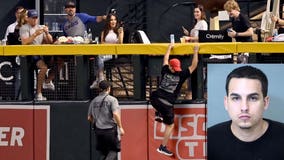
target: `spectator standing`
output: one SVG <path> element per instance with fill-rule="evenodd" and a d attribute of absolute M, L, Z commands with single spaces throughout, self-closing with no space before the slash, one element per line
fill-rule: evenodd
<path fill-rule="evenodd" d="M 231 19 L 232 24 L 232 28 L 229 28 L 228 31 L 228 36 L 235 39 L 238 42 L 252 42 L 253 28 L 252 28 L 250 23 L 248 17 L 244 15 L 240 12 L 240 8 L 238 3 L 234 0 L 228 0 L 224 5 L 224 9 L 228 12 L 229 16 Z M 248 63 L 248 58 L 249 54 L 247 53 L 243 53 L 238 57 L 238 61 L 242 63 Z"/>
<path fill-rule="evenodd" d="M 206 21 L 206 14 L 203 5 L 196 5 L 194 9 L 194 13 L 195 23 L 193 28 L 190 32 L 185 28 L 182 26 L 183 31 L 186 36 L 183 37 L 186 41 L 191 42 L 198 42 L 199 38 L 198 39 L 199 31 L 200 30 L 208 30 L 208 25 Z M 191 78 L 188 79 L 187 87 L 188 89 L 185 98 L 186 99 L 196 98 L 195 96 L 194 98 L 194 93 L 190 94 L 191 90 L 193 92 L 197 90 L 197 73 L 196 71 L 192 73 Z M 193 87 L 190 87 L 191 86 Z"/>
<path fill-rule="evenodd" d="M 7 37 L 7 44 L 10 45 L 20 45 L 21 43 L 20 32 L 19 34 L 20 27 L 27 23 L 27 12 L 29 12 L 25 9 L 24 9 L 20 12 L 19 17 L 17 20 L 17 24 L 15 27 L 14 32 L 10 32 Z M 20 64 L 20 59 L 18 55 L 15 59 L 16 64 L 14 68 L 15 68 L 16 75 L 15 78 L 15 99 L 21 100 L 21 81 Z"/>
<path fill-rule="evenodd" d="M 183 31 L 186 36 L 185 35 L 185 40 L 187 41 L 194 42 L 198 42 L 198 36 L 199 30 L 208 30 L 208 25 L 206 21 L 206 14 L 203 5 L 196 5 L 194 9 L 194 13 L 195 23 L 193 28 L 190 32 L 185 28 L 182 26 Z"/>
<path fill-rule="evenodd" d="M 111 90 L 111 85 L 109 81 L 104 80 L 99 83 L 100 94 L 92 100 L 89 106 L 88 115 L 88 119 L 93 125 L 95 132 L 96 140 L 97 144 L 96 149 L 103 154 L 105 160 L 117 160 L 117 154 L 120 150 L 120 142 L 118 138 L 118 134 L 117 127 L 118 127 L 120 135 L 124 135 L 125 132 L 122 126 L 120 112 L 120 108 L 117 100 L 114 96 L 109 95 Z"/>
<path fill-rule="evenodd" d="M 67 1 L 65 4 L 65 11 L 67 14 L 67 20 L 63 26 L 63 31 L 65 36 L 70 36 L 74 37 L 75 36 L 79 36 L 84 37 L 84 33 L 87 31 L 86 26 L 87 23 L 92 22 L 94 23 L 101 22 L 105 19 L 105 16 L 91 16 L 85 13 L 76 13 L 76 3 L 73 1 Z"/>
<path fill-rule="evenodd" d="M 9 33 L 13 33 L 15 29 L 16 25 L 17 26 L 20 16 L 21 12 L 25 9 L 21 6 L 17 6 L 19 7 L 16 7 L 15 13 L 16 21 L 8 26 L 6 30 L 5 36 L 4 39 L 5 40 L 7 41 L 7 37 Z"/>
<path fill-rule="evenodd" d="M 124 34 L 123 27 L 120 26 L 118 20 L 118 18 L 116 14 L 110 13 L 107 17 L 105 26 L 101 34 L 101 43 L 104 44 L 122 44 L 123 42 Z M 92 89 L 96 87 L 100 81 L 104 80 L 104 62 L 108 60 L 112 59 L 112 55 L 98 55 L 96 60 L 98 68 L 95 76 L 96 78 L 90 87 Z"/>
<path fill-rule="evenodd" d="M 7 40 L 7 44 L 10 45 L 20 45 L 21 43 L 21 39 L 19 33 L 20 28 L 25 24 L 27 23 L 28 17 L 27 15 L 28 11 L 29 10 L 24 9 L 19 13 L 17 21 L 17 25 L 15 27 L 13 32 L 8 33 Z"/>
<path fill-rule="evenodd" d="M 63 31 L 65 36 L 72 36 L 70 37 L 80 36 L 84 38 L 84 34 L 88 33 L 87 32 L 87 30 L 86 25 L 89 23 L 96 23 L 101 22 L 107 17 L 105 16 L 92 16 L 85 13 L 76 13 L 76 3 L 73 1 L 66 1 L 65 6 L 65 11 L 67 15 L 67 19 L 63 26 Z"/>
<path fill-rule="evenodd" d="M 38 15 L 39 17 L 37 10 L 31 9 L 33 10 L 28 10 L 28 15 L 27 24 L 23 25 L 20 29 L 20 34 L 21 40 L 23 45 L 34 45 L 49 44 L 53 43 L 53 39 L 49 31 L 47 26 L 43 26 L 38 24 Z M 35 100 L 47 100 L 45 99 L 47 98 L 42 95 L 42 89 L 48 89 L 55 90 L 54 83 L 53 85 L 52 81 L 55 77 L 54 72 L 50 72 L 48 75 L 47 79 L 45 79 L 46 74 L 48 69 L 46 64 L 42 56 L 33 56 L 33 59 L 36 66 L 39 71 L 37 75 L 37 84 L 36 91 Z"/>

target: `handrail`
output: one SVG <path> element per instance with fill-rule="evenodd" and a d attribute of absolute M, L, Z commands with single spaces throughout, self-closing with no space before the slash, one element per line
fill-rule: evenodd
<path fill-rule="evenodd" d="M 168 43 L 154 43 L 152 44 L 87 44 L 65 45 L 14 45 L 0 46 L 0 56 L 30 55 L 97 55 L 102 54 L 125 55 L 129 54 L 136 55 L 163 55 L 167 49 Z M 199 54 L 225 54 L 246 52 L 253 53 L 284 53 L 284 42 L 231 42 L 221 43 L 215 42 L 217 43 L 198 43 L 199 47 L 200 46 Z M 172 55 L 179 55 L 192 54 L 194 45 L 198 44 L 196 43 L 176 43 L 174 47 Z"/>

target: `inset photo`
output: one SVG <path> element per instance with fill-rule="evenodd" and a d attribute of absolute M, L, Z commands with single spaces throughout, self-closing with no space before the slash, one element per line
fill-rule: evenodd
<path fill-rule="evenodd" d="M 284 159 L 284 152 L 279 149 L 284 147 L 284 141 L 283 137 L 284 131 L 284 94 L 283 96 L 284 86 L 282 83 L 284 82 L 284 64 L 208 64 L 208 81 L 207 128 L 208 160 L 223 160 L 228 159 L 232 160 L 243 159 Z"/>

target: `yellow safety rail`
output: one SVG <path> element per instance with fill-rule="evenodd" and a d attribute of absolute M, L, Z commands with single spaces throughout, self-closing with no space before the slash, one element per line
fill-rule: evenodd
<path fill-rule="evenodd" d="M 163 55 L 167 49 L 168 43 L 155 43 L 151 44 L 94 44 L 54 45 L 26 45 L 0 46 L 0 55 L 6 56 L 25 55 L 91 55 L 108 54 L 123 55 L 127 54 L 146 55 Z M 231 42 L 225 43 L 197 43 L 200 47 L 200 54 L 215 54 L 238 53 L 244 52 L 257 53 L 284 53 L 284 42 L 253 42 L 249 43 Z M 196 43 L 176 43 L 173 50 L 172 54 L 177 55 L 193 54 L 193 48 Z"/>
<path fill-rule="evenodd" d="M 4 46 L 0 46 L 0 56 L 3 56 L 4 54 Z"/>

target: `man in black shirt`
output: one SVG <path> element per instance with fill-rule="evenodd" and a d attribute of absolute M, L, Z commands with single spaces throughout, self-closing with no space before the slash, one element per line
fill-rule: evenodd
<path fill-rule="evenodd" d="M 150 98 L 152 106 L 156 109 L 157 113 L 162 117 L 161 121 L 166 125 L 166 129 L 164 135 L 162 143 L 157 150 L 158 152 L 167 156 L 172 156 L 173 152 L 169 151 L 166 146 L 169 138 L 173 131 L 174 125 L 174 113 L 173 106 L 177 98 L 183 83 L 197 67 L 198 59 L 198 53 L 199 47 L 197 46 L 194 47 L 194 53 L 191 65 L 186 69 L 182 71 L 181 66 L 179 59 L 175 58 L 169 60 L 170 53 L 173 48 L 173 44 L 171 43 L 168 48 L 163 60 L 163 65 L 161 73 L 161 81 L 159 87 L 156 91 L 152 92 Z"/>
<path fill-rule="evenodd" d="M 263 114 L 269 105 L 269 96 L 267 95 L 268 89 L 268 81 L 266 75 L 260 70 L 251 66 L 243 66 L 233 70 L 227 77 L 226 82 L 226 94 L 224 101 L 225 108 L 231 119 L 230 121 L 224 122 L 211 127 L 208 130 L 208 160 L 276 160 L 284 160 L 284 155 L 283 149 L 284 147 L 284 124 L 263 118 Z"/>
<path fill-rule="evenodd" d="M 228 35 L 229 36 L 236 39 L 237 42 L 252 42 L 253 29 L 250 24 L 248 17 L 240 13 L 240 8 L 237 2 L 233 0 L 229 0 L 224 4 L 224 8 L 228 13 L 231 19 L 232 25 L 232 29 L 229 30 Z"/>
<path fill-rule="evenodd" d="M 228 13 L 230 17 L 232 24 L 232 28 L 228 29 L 228 36 L 235 39 L 238 42 L 252 42 L 253 28 L 252 28 L 250 23 L 248 17 L 240 13 L 240 8 L 238 4 L 235 0 L 229 0 L 224 4 L 224 8 Z M 247 58 L 248 54 L 241 54 L 239 57 L 239 61 L 242 63 L 246 63 L 248 62 Z"/>

